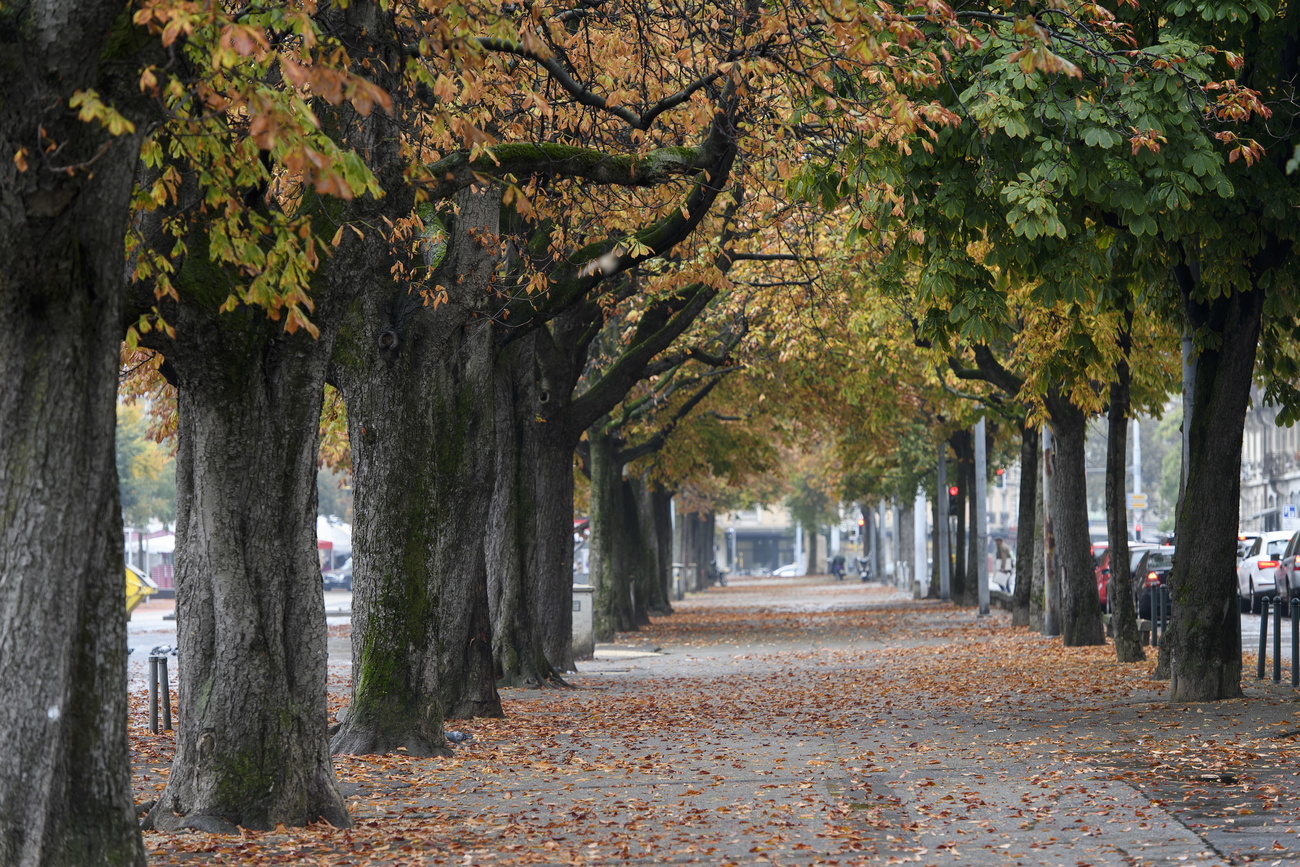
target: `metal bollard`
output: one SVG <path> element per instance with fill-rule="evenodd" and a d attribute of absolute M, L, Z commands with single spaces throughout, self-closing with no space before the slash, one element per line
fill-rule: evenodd
<path fill-rule="evenodd" d="M 148 659 L 149 667 L 149 730 L 150 734 L 158 734 L 158 665 L 159 657 L 151 655 Z"/>
<path fill-rule="evenodd" d="M 1261 616 L 1260 633 L 1257 666 L 1257 679 L 1264 679 L 1265 675 L 1269 607 L 1271 602 L 1271 597 L 1264 597 L 1261 601 Z"/>
<path fill-rule="evenodd" d="M 1273 640 L 1274 648 L 1273 671 L 1272 679 L 1274 683 L 1281 683 L 1281 612 L 1281 597 L 1274 597 L 1273 604 L 1274 636 Z"/>
<path fill-rule="evenodd" d="M 1290 601 L 1291 639 L 1291 684 L 1293 688 L 1300 687 L 1300 632 L 1297 627 L 1298 608 L 1300 600 L 1293 597 Z"/>
<path fill-rule="evenodd" d="M 171 715 L 169 681 L 167 656 L 162 656 L 159 661 L 159 690 L 161 695 L 162 709 L 162 730 L 167 731 L 172 731 L 172 720 Z"/>

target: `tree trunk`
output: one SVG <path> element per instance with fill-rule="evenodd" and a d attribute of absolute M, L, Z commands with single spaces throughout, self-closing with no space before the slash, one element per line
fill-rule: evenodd
<path fill-rule="evenodd" d="M 1127 313 L 1127 327 L 1120 335 L 1121 357 L 1116 368 L 1115 381 L 1111 384 L 1108 423 L 1106 490 L 1109 560 L 1108 599 L 1115 644 L 1117 661 L 1123 663 L 1142 661 L 1145 657 L 1141 644 L 1135 608 L 1130 602 L 1134 597 L 1134 584 L 1129 567 L 1129 550 L 1127 536 L 1126 478 L 1128 417 L 1130 404 L 1130 371 L 1127 358 L 1131 343 L 1130 334 L 1132 310 Z"/>
<path fill-rule="evenodd" d="M 652 486 L 650 507 L 657 545 L 657 563 L 659 570 L 659 578 L 666 607 L 666 613 L 672 613 L 671 603 L 673 598 L 673 553 L 672 494 L 656 483 Z M 729 564 L 733 570 L 735 564 Z"/>
<path fill-rule="evenodd" d="M 543 645 L 542 582 L 544 571 L 539 562 L 540 544 L 544 536 L 539 526 L 540 516 L 557 505 L 553 500 L 545 504 L 541 501 L 551 493 L 542 488 L 543 447 L 539 421 L 533 345 L 536 335 L 531 335 L 506 348 L 498 362 L 495 385 L 496 443 L 496 482 L 488 525 L 484 535 L 494 663 L 500 687 L 538 687 L 565 684 L 559 673 L 549 662 Z"/>
<path fill-rule="evenodd" d="M 1234 569 L 1240 486 L 1240 456 L 1265 292 L 1259 288 L 1202 303 L 1191 300 L 1192 284 L 1180 278 L 1190 328 L 1205 329 L 1220 340 L 1216 348 L 1203 348 L 1198 356 L 1193 408 L 1189 431 L 1189 461 L 1185 496 L 1177 520 L 1178 551 L 1170 581 L 1173 602 L 1170 630 L 1165 639 L 1170 649 L 1170 701 L 1209 701 L 1241 696 L 1240 627 Z"/>
<path fill-rule="evenodd" d="M 956 532 L 951 544 L 955 563 L 950 586 L 950 596 L 953 602 L 960 605 L 966 605 L 967 537 L 967 522 L 968 482 L 971 472 L 970 466 L 973 461 L 973 435 L 970 431 L 964 430 L 953 434 L 950 440 L 956 459 L 953 469 L 954 484 L 959 488 L 956 498 Z"/>
<path fill-rule="evenodd" d="M 381 753 L 403 748 L 409 756 L 444 752 L 443 718 L 502 715 L 493 669 L 483 532 L 492 502 L 495 449 L 492 400 L 494 343 L 490 319 L 476 316 L 486 305 L 497 260 L 491 245 L 479 240 L 496 234 L 500 199 L 490 191 L 460 193 L 444 259 L 429 279 L 449 287 L 447 303 L 427 306 L 399 285 L 386 289 L 381 280 L 355 304 L 331 365 L 331 379 L 342 392 L 347 408 L 354 483 L 353 679 L 351 701 L 331 748 L 337 753 Z"/>
<path fill-rule="evenodd" d="M 75 90 L 95 87 L 108 104 L 133 91 L 135 64 L 114 63 L 102 76 L 98 64 L 102 47 L 128 19 L 123 3 L 35 1 L 6 7 L 0 63 L 0 277 L 0 325 L 8 337 L 0 347 L 0 582 L 0 797 L 0 864 L 25 866 L 144 865 L 145 856 L 134 814 L 127 747 L 126 640 L 122 530 L 114 452 L 115 399 L 122 328 L 123 246 L 140 144 L 135 134 L 114 139 L 97 123 L 82 122 L 66 107 Z M 50 162 L 84 164 L 95 158 L 94 171 L 55 171 L 34 147 L 41 140 L 60 143 Z M 28 170 L 19 172 L 15 157 L 25 147 Z M 127 80 L 120 89 L 107 76 L 125 72 Z"/>
<path fill-rule="evenodd" d="M 817 551 L 818 550 L 817 539 L 818 535 L 815 529 L 811 528 L 805 528 L 805 540 L 807 549 L 806 568 L 806 575 L 812 575 L 819 574 Z"/>
<path fill-rule="evenodd" d="M 1042 633 L 1045 625 L 1046 579 L 1045 546 L 1045 530 L 1042 518 L 1044 511 L 1043 499 L 1044 485 L 1036 485 L 1034 499 L 1035 519 L 1033 527 L 1032 580 L 1029 615 L 1029 627 L 1033 631 Z M 1036 439 L 1042 440 L 1036 429 Z M 1039 455 L 1035 455 L 1036 465 Z"/>
<path fill-rule="evenodd" d="M 981 557 L 987 558 L 986 540 L 981 540 L 978 535 L 977 504 L 976 464 L 973 458 L 973 434 L 972 436 L 972 459 L 966 466 L 966 483 L 969 494 L 970 512 L 968 520 L 967 545 L 967 573 L 964 585 L 964 604 L 970 608 L 979 605 L 979 563 Z"/>
<path fill-rule="evenodd" d="M 897 512 L 899 522 L 896 528 L 896 540 L 897 546 L 895 556 L 897 565 L 896 569 L 903 568 L 907 569 L 907 582 L 905 583 L 901 574 L 896 575 L 896 582 L 900 590 L 905 589 L 910 590 L 911 585 L 917 580 L 913 561 L 914 535 L 914 509 L 910 503 L 899 508 Z"/>
<path fill-rule="evenodd" d="M 662 556 L 661 529 L 657 513 L 659 488 L 651 479 L 643 478 L 630 480 L 635 494 L 636 516 L 641 546 L 639 555 L 642 562 L 636 573 L 639 581 L 637 594 L 638 600 L 642 600 L 647 614 L 664 615 L 671 613 L 667 583 L 665 579 L 665 571 L 670 571 L 670 565 L 663 563 Z"/>
<path fill-rule="evenodd" d="M 1031 603 L 1035 538 L 1038 511 L 1035 506 L 1037 490 L 1037 472 L 1039 456 L 1039 438 L 1037 426 L 1026 420 L 1021 424 L 1022 446 L 1020 460 L 1021 469 L 1016 550 L 1016 581 L 1013 596 L 1012 625 L 1017 626 L 1029 626 L 1031 619 Z"/>
<path fill-rule="evenodd" d="M 599 422 L 589 430 L 591 485 L 590 581 L 593 588 L 593 628 L 597 642 L 609 642 L 620 631 L 632 631 L 637 628 L 631 597 L 631 583 L 626 561 L 625 536 L 622 526 L 627 514 L 625 503 L 626 490 L 622 476 L 622 465 L 617 458 L 617 444 L 614 437 L 603 431 L 604 422 Z"/>
<path fill-rule="evenodd" d="M 934 530 L 932 564 L 930 571 L 929 586 L 926 598 L 939 600 L 941 593 L 941 584 L 942 578 L 941 571 L 947 564 L 942 563 L 940 556 L 939 534 L 948 532 L 947 514 L 940 514 L 940 505 L 938 497 L 930 497 L 930 504 Z"/>
<path fill-rule="evenodd" d="M 1085 451 L 1086 415 L 1062 398 L 1053 402 L 1052 417 L 1056 460 L 1051 500 L 1061 594 L 1061 633 L 1064 646 L 1087 646 L 1104 644 L 1105 639 L 1090 550 L 1091 544 L 1088 530 Z"/>
<path fill-rule="evenodd" d="M 272 831 L 278 824 L 305 825 L 324 819 L 337 826 L 350 825 L 329 757 L 326 703 L 326 626 L 316 543 L 317 451 L 326 363 L 342 314 L 327 295 L 317 299 L 314 321 L 321 331 L 318 340 L 302 329 L 292 336 L 258 309 L 241 308 L 225 314 L 200 294 L 212 270 L 203 244 L 193 244 L 179 275 L 182 302 L 166 312 L 177 333 L 165 353 L 177 376 L 178 410 L 176 565 L 176 611 L 178 628 L 179 718 L 175 756 L 167 785 L 145 822 L 155 829 L 236 833 L 239 827 Z"/>

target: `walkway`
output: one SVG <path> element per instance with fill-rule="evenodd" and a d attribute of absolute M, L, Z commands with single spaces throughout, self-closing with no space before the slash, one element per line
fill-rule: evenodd
<path fill-rule="evenodd" d="M 507 719 L 449 724 L 476 737 L 450 760 L 342 757 L 336 766 L 358 827 L 346 834 L 325 828 L 261 836 L 218 858 L 221 863 L 266 863 L 290 856 L 320 864 L 645 864 L 678 863 L 1087 865 L 1273 863 L 1300 855 L 1299 707 L 1290 688 L 1248 685 L 1248 699 L 1215 705 L 1169 706 L 1147 675 L 1153 664 L 1117 665 L 1111 648 L 1072 650 L 1010 626 L 1004 614 L 981 619 L 963 608 L 899 599 L 889 588 L 820 579 L 764 579 L 710 590 L 678 604 L 676 613 L 580 665 L 573 691 L 507 692 Z M 157 864 L 215 844 L 213 839 L 146 836 Z"/>

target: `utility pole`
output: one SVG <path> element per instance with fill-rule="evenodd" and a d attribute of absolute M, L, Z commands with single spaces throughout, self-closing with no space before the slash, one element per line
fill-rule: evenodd
<path fill-rule="evenodd" d="M 951 601 L 949 543 L 949 510 L 948 487 L 946 476 L 946 462 L 947 442 L 939 444 L 937 474 L 938 520 L 935 527 L 937 556 L 939 564 L 940 595 L 941 601 Z"/>

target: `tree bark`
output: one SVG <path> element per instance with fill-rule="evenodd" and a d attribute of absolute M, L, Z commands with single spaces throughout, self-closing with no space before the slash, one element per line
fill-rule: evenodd
<path fill-rule="evenodd" d="M 1108 597 L 1117 661 L 1123 663 L 1137 662 L 1145 659 L 1137 623 L 1136 608 L 1130 602 L 1134 597 L 1134 584 L 1129 567 L 1129 550 L 1127 536 L 1126 470 L 1131 375 L 1128 360 L 1132 314 L 1131 308 L 1126 314 L 1126 326 L 1120 333 L 1121 357 L 1116 367 L 1115 380 L 1111 385 L 1108 424 L 1106 480 L 1109 562 Z"/>
<path fill-rule="evenodd" d="M 970 508 L 967 537 L 967 572 L 964 584 L 964 593 L 963 604 L 969 607 L 977 607 L 979 600 L 979 558 L 987 556 L 987 551 L 980 549 L 985 542 L 979 538 L 976 514 L 976 493 L 978 489 L 976 482 L 976 467 L 974 459 L 973 444 L 974 438 L 972 433 L 972 460 L 965 465 L 966 474 L 965 478 Z"/>
<path fill-rule="evenodd" d="M 133 133 L 114 139 L 97 123 L 85 123 L 66 107 L 75 91 L 95 87 L 107 103 L 139 91 L 135 63 L 100 63 L 105 44 L 129 26 L 129 11 L 123 3 L 37 0 L 5 8 L 5 45 L 0 51 L 0 323 L 8 337 L 0 348 L 0 609 L 0 836 L 0 863 L 7 865 L 144 865 L 145 857 L 134 815 L 127 748 L 126 643 L 122 530 L 114 452 L 115 399 L 122 328 L 123 246 L 141 138 Z M 44 141 L 60 143 L 58 154 L 41 154 Z M 16 165 L 20 147 L 25 149 L 26 172 Z M 59 168 L 93 163 L 93 171 Z"/>
<path fill-rule="evenodd" d="M 599 422 L 589 430 L 591 485 L 590 581 L 593 588 L 593 626 L 596 642 L 612 641 L 616 632 L 637 630 L 625 544 L 626 536 L 623 526 L 627 516 L 626 489 L 622 475 L 622 466 L 617 457 L 617 443 L 614 436 L 604 431 L 604 422 Z"/>
<path fill-rule="evenodd" d="M 1033 631 L 1042 633 L 1045 625 L 1046 577 L 1045 548 L 1045 530 L 1042 518 L 1044 511 L 1043 501 L 1044 485 L 1036 485 L 1034 500 L 1035 517 L 1033 533 L 1032 570 L 1032 583 L 1030 603 L 1029 627 Z M 1040 455 L 1035 455 L 1036 465 Z M 1035 437 L 1041 442 L 1041 434 Z"/>
<path fill-rule="evenodd" d="M 351 701 L 331 748 L 338 753 L 380 753 L 403 748 L 408 755 L 436 755 L 445 750 L 442 720 L 476 715 L 502 716 L 493 668 L 483 533 L 492 503 L 495 451 L 493 387 L 494 341 L 490 319 L 478 315 L 486 308 L 498 259 L 493 240 L 498 230 L 499 196 L 492 190 L 459 193 L 445 255 L 430 279 L 449 288 L 445 304 L 424 306 L 420 298 L 376 276 L 376 285 L 354 305 L 331 365 L 331 381 L 340 389 L 347 407 L 354 485 L 353 679 Z"/>
<path fill-rule="evenodd" d="M 1026 420 L 1021 423 L 1022 446 L 1020 460 L 1021 469 L 1016 550 L 1016 581 L 1013 598 L 1012 625 L 1017 626 L 1029 626 L 1031 619 L 1031 598 L 1033 587 L 1033 571 L 1035 536 L 1038 520 L 1038 510 L 1035 505 L 1038 485 L 1039 438 L 1037 426 Z"/>
<path fill-rule="evenodd" d="M 562 676 L 548 660 L 543 644 L 542 583 L 540 579 L 545 570 L 539 561 L 541 544 L 546 535 L 539 526 L 543 516 L 562 507 L 546 484 L 542 427 L 548 422 L 536 413 L 538 401 L 533 342 L 537 335 L 529 335 L 506 348 L 498 361 L 495 384 L 496 444 L 496 482 L 487 531 L 484 535 L 494 663 L 500 687 L 565 686 Z"/>
<path fill-rule="evenodd" d="M 1061 592 L 1061 633 L 1064 646 L 1087 646 L 1104 644 L 1105 639 L 1090 550 L 1091 544 L 1088 530 L 1085 457 L 1086 415 L 1063 398 L 1050 401 L 1056 460 L 1051 500 Z"/>
<path fill-rule="evenodd" d="M 637 599 L 642 600 L 647 615 L 665 615 L 671 613 L 665 570 L 670 571 L 670 562 L 664 562 L 662 558 L 663 547 L 661 543 L 662 528 L 658 520 L 659 488 L 654 481 L 646 477 L 630 479 L 635 496 L 636 520 L 639 532 L 641 565 L 637 571 L 638 584 Z"/>
<path fill-rule="evenodd" d="M 302 329 L 292 336 L 262 311 L 244 307 L 224 314 L 208 289 L 217 276 L 204 244 L 192 238 L 191 253 L 178 274 L 181 302 L 164 310 L 177 335 L 163 344 L 178 390 L 176 577 L 179 671 L 179 722 L 174 760 L 166 788 L 145 821 L 147 826 L 168 832 L 187 828 L 236 834 L 238 827 L 271 830 L 278 824 L 305 825 L 324 819 L 341 828 L 350 824 L 329 758 L 326 710 L 326 627 L 316 546 L 316 474 L 325 367 L 342 316 L 338 299 L 321 292 L 315 303 L 319 340 Z"/>
<path fill-rule="evenodd" d="M 954 433 L 949 439 L 956 459 L 953 468 L 952 476 L 958 491 L 956 498 L 956 531 L 951 544 L 954 558 L 954 569 L 950 585 L 950 595 L 953 602 L 960 605 L 966 605 L 967 536 L 967 513 L 970 467 L 973 463 L 972 432 L 964 430 Z"/>
<path fill-rule="evenodd" d="M 1165 638 L 1170 650 L 1170 701 L 1212 701 L 1241 696 L 1241 644 L 1234 569 L 1240 483 L 1239 467 L 1244 425 L 1266 291 L 1259 288 L 1219 297 L 1208 303 L 1195 301 L 1196 286 L 1185 265 L 1176 269 L 1191 330 L 1205 329 L 1221 342 L 1199 352 L 1189 435 L 1189 462 L 1185 494 L 1176 524 L 1178 551 L 1169 581 L 1173 601 L 1170 629 Z"/>

